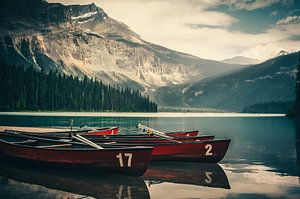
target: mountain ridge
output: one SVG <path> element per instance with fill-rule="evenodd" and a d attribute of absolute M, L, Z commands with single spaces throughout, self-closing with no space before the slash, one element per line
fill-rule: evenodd
<path fill-rule="evenodd" d="M 190 86 L 188 93 L 185 97 L 188 102 L 195 105 L 207 106 L 211 108 L 221 109 L 229 111 L 234 111 L 241 112 L 246 107 L 260 103 L 277 102 L 287 102 L 294 101 L 295 97 L 294 87 L 296 84 L 296 79 L 295 77 L 297 66 L 298 57 L 300 52 L 292 53 L 270 59 L 264 62 L 241 70 L 215 79 L 209 79 L 201 81 Z M 201 95 L 197 96 L 191 100 L 188 97 L 200 91 L 202 91 Z"/>
<path fill-rule="evenodd" d="M 251 65 L 258 64 L 262 62 L 261 60 L 251 58 L 242 56 L 236 56 L 234 57 L 222 60 L 221 61 L 221 62 L 229 64 L 235 63 L 236 64 L 247 65 Z"/>
<path fill-rule="evenodd" d="M 109 17 L 103 10 L 94 4 L 84 5 L 70 5 L 54 4 L 39 0 L 26 0 L 27 4 L 20 0 L 14 0 L 10 1 L 6 0 L 3 4 L 1 10 L 6 10 L 2 15 L 10 9 L 13 10 L 0 21 L 0 57 L 8 62 L 13 62 L 19 65 L 27 65 L 33 66 L 38 70 L 42 70 L 48 72 L 52 70 L 68 75 L 78 76 L 82 77 L 86 75 L 104 82 L 112 84 L 125 85 L 145 91 L 158 88 L 162 86 L 174 85 L 198 80 L 210 76 L 216 75 L 233 70 L 237 70 L 245 66 L 233 64 L 226 64 L 216 61 L 203 59 L 190 55 L 165 48 L 161 46 L 144 41 L 140 36 L 132 31 L 128 26 Z M 16 12 L 17 8 L 11 8 L 13 2 L 22 8 L 22 12 Z"/>

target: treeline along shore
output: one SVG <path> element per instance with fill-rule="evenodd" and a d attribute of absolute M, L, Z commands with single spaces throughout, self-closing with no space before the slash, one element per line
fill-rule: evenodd
<path fill-rule="evenodd" d="M 298 66 L 296 72 L 296 85 L 295 89 L 296 97 L 294 104 L 291 109 L 288 113 L 287 115 L 291 117 L 292 117 L 296 118 L 295 117 L 300 121 L 300 55 L 299 53 L 298 60 Z"/>
<path fill-rule="evenodd" d="M 132 90 L 128 88 L 122 88 L 115 86 L 106 85 L 101 82 L 85 77 L 81 80 L 77 77 L 63 75 L 52 72 L 46 73 L 42 71 L 38 71 L 31 67 L 24 68 L 26 67 L 8 64 L 1 60 L 0 65 L 0 111 L 106 111 L 129 112 L 157 112 L 157 104 L 153 102 L 147 97 L 142 96 L 140 92 L 136 90 Z"/>

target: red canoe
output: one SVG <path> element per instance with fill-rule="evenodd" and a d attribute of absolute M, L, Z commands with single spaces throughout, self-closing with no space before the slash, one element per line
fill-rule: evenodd
<path fill-rule="evenodd" d="M 173 137 L 166 138 L 157 136 L 157 135 L 140 134 L 116 135 L 102 135 L 98 134 L 80 133 L 78 134 L 94 142 L 112 142 L 114 141 L 119 143 L 144 142 L 186 142 L 199 141 L 210 140 L 214 139 L 215 136 L 211 135 L 193 136 Z M 15 132 L 23 134 L 21 135 L 35 136 L 43 138 L 55 139 L 60 138 L 66 138 L 66 139 L 70 137 L 70 134 L 77 133 L 77 131 L 71 132 L 70 130 L 67 134 L 66 132 L 60 133 L 62 132 L 56 133 L 38 133 L 15 131 L 7 131 L 7 130 L 4 132 Z"/>
<path fill-rule="evenodd" d="M 198 130 L 194 130 L 192 131 L 184 131 L 174 132 L 170 132 L 164 133 L 168 136 L 175 137 L 192 136 L 197 136 L 199 132 Z"/>
<path fill-rule="evenodd" d="M 75 168 L 102 171 L 114 172 L 138 176 L 143 175 L 146 170 L 151 159 L 152 149 L 151 147 L 122 147 L 112 148 L 96 149 L 80 143 L 73 143 L 47 139 L 36 139 L 32 136 L 20 136 L 12 134 L 0 133 L 0 152 L 6 155 L 23 160 L 31 161 L 34 163 L 38 163 L 69 168 Z"/>
<path fill-rule="evenodd" d="M 113 143 L 103 144 L 100 146 L 107 146 L 109 145 L 113 147 L 120 146 L 149 146 L 153 147 L 152 160 L 157 161 L 178 161 L 191 162 L 212 163 L 216 163 L 220 161 L 225 155 L 230 144 L 230 140 L 226 139 L 222 140 L 208 140 L 197 142 L 196 141 L 192 142 L 156 142 L 122 143 Z"/>
<path fill-rule="evenodd" d="M 148 136 L 148 134 L 140 134 L 142 133 L 136 134 L 132 134 L 122 135 L 118 134 L 119 132 L 119 127 L 93 127 L 86 127 L 71 131 L 70 130 L 64 131 L 62 131 L 44 132 L 41 130 L 45 136 L 46 135 L 66 135 L 72 132 L 72 133 L 76 133 L 82 135 L 88 136 L 89 135 L 114 135 L 123 137 L 126 136 L 134 136 L 132 137 L 139 136 Z M 199 135 L 197 130 L 192 130 L 194 131 L 188 131 L 168 132 L 164 134 L 167 136 L 176 138 L 179 137 L 186 137 L 195 136 Z M 8 129 L 4 131 L 10 132 L 27 133 L 29 133 L 27 134 L 33 133 L 35 134 L 40 132 L 30 132 L 30 130 L 26 131 L 12 130 Z M 39 129 L 36 126 L 35 129 Z"/>
<path fill-rule="evenodd" d="M 172 141 L 166 142 L 154 142 L 156 141 L 150 142 L 149 141 L 143 142 L 133 142 L 125 141 L 123 142 L 107 140 L 104 144 L 102 139 L 98 143 L 96 139 L 88 139 L 102 146 L 105 146 L 105 148 L 118 148 L 122 147 L 143 146 L 148 146 L 154 148 L 152 154 L 152 160 L 171 161 L 184 161 L 193 162 L 212 163 L 216 163 L 220 161 L 225 155 L 227 151 L 228 147 L 230 143 L 230 140 L 210 140 L 187 142 Z M 49 140 L 61 139 L 56 137 Z"/>
<path fill-rule="evenodd" d="M 118 127 L 110 127 L 98 128 L 98 127 L 94 129 L 95 128 L 89 127 L 85 127 L 87 128 L 85 129 L 90 131 L 85 134 L 94 135 L 119 135 L 118 132 Z M 197 136 L 199 132 L 198 130 L 193 130 L 191 131 L 180 131 L 170 132 L 166 132 L 165 135 L 172 137 L 176 137 L 193 136 Z M 134 135 L 138 136 L 142 136 L 145 134 L 131 134 Z M 79 129 L 82 130 L 84 130 L 85 126 L 83 129 Z"/>
<path fill-rule="evenodd" d="M 89 135 L 119 135 L 118 132 L 118 127 L 106 127 L 104 128 L 100 128 L 92 129 L 85 134 Z M 174 137 L 194 136 L 197 136 L 199 132 L 198 130 L 195 130 L 191 131 L 187 131 L 169 132 L 165 133 L 167 136 Z M 133 134 L 136 135 L 145 135 L 143 134 Z"/>
<path fill-rule="evenodd" d="M 199 132 L 200 131 L 195 130 L 191 131 L 186 131 L 172 132 L 164 133 L 166 132 L 159 131 L 150 127 L 144 125 L 140 123 L 137 125 L 137 129 L 138 128 L 144 131 L 144 132 L 148 132 L 146 133 L 150 135 L 155 135 L 176 137 L 193 136 L 197 136 Z"/>
<path fill-rule="evenodd" d="M 27 127 L 22 127 L 22 130 L 8 129 L 10 128 L 3 130 L 6 132 L 29 133 L 28 134 L 32 133 L 36 133 L 37 134 L 41 133 L 45 135 L 67 135 L 70 133 L 76 133 L 81 135 L 85 134 L 86 135 L 117 135 L 119 127 L 85 127 L 77 129 L 73 129 L 72 131 L 67 129 L 55 129 L 51 130 L 51 128 L 47 128 L 48 131 L 45 131 L 45 128 L 33 127 L 35 128 Z M 34 131 L 30 131 L 33 129 L 34 129 Z"/>
<path fill-rule="evenodd" d="M 85 134 L 92 135 L 119 135 L 118 132 L 118 127 L 107 127 L 105 128 L 100 128 L 92 129 Z M 174 137 L 194 136 L 197 136 L 199 132 L 198 130 L 195 130 L 191 131 L 187 131 L 169 132 L 165 133 L 167 136 Z M 141 136 L 145 134 L 132 134 L 136 136 Z"/>
<path fill-rule="evenodd" d="M 215 136 L 211 135 L 194 136 L 176 137 L 171 137 L 167 139 L 153 135 L 154 136 L 144 135 L 119 135 L 109 136 L 93 135 L 95 136 L 87 135 L 81 135 L 83 136 L 94 142 L 105 142 L 114 141 L 120 143 L 134 143 L 153 142 L 189 142 L 196 141 L 213 140 Z"/>
<path fill-rule="evenodd" d="M 120 127 L 103 127 L 105 128 L 100 128 L 92 129 L 89 131 L 84 134 L 91 135 L 117 135 L 118 133 L 118 128 Z"/>

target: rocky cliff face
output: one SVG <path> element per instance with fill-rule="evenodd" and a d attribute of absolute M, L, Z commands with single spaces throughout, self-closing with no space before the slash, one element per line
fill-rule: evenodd
<path fill-rule="evenodd" d="M 215 61 L 201 59 L 196 57 L 161 47 L 147 42 L 141 39 L 139 35 L 130 30 L 125 24 L 112 19 L 100 8 L 94 4 L 65 6 L 61 4 L 51 4 L 41 0 L 5 0 L 0 2 L 0 58 L 8 62 L 35 68 L 47 72 L 51 70 L 69 75 L 80 76 L 87 75 L 107 83 L 125 85 L 141 89 L 150 90 L 154 90 L 158 87 L 185 83 L 201 79 L 205 77 L 217 75 L 244 67 L 240 65 L 226 64 Z"/>

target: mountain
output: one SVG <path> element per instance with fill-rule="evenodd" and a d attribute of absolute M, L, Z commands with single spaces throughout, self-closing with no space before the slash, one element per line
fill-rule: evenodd
<path fill-rule="evenodd" d="M 295 91 L 296 80 L 295 75 L 297 67 L 299 53 L 290 53 L 292 54 L 285 55 L 271 59 L 259 64 L 233 72 L 229 74 L 216 77 L 207 78 L 194 83 L 169 87 L 163 87 L 157 90 L 154 97 L 161 106 L 197 107 L 206 110 L 230 111 L 237 112 L 255 112 L 254 109 L 260 109 L 260 112 L 278 112 L 287 111 L 290 107 L 295 99 Z"/>
<path fill-rule="evenodd" d="M 299 55 L 298 61 L 298 65 L 296 77 L 297 81 L 296 86 L 296 98 L 295 103 L 293 108 L 294 108 L 295 115 L 299 118 L 300 118 L 300 57 Z"/>
<path fill-rule="evenodd" d="M 124 24 L 109 17 L 105 11 L 94 4 L 82 5 L 71 5 L 67 6 L 57 3 L 51 3 L 41 0 L 1 0 L 0 5 L 0 59 L 10 64 L 20 65 L 33 68 L 37 71 L 48 73 L 52 71 L 71 76 L 77 76 L 82 79 L 87 76 L 106 83 L 135 88 L 147 94 L 161 106 L 177 106 L 202 108 L 208 110 L 234 111 L 239 112 L 256 109 L 263 107 L 282 106 L 288 106 L 295 98 L 294 88 L 296 82 L 295 75 L 298 53 L 292 53 L 282 52 L 274 58 L 258 64 L 252 64 L 255 60 L 243 57 L 237 57 L 223 61 L 227 63 L 204 59 L 191 55 L 172 50 L 146 41 Z"/>
<path fill-rule="evenodd" d="M 261 62 L 263 62 L 257 59 L 254 59 L 246 57 L 240 56 L 236 56 L 228 59 L 226 59 L 222 60 L 221 62 L 229 64 L 233 64 L 248 65 L 252 65 L 257 64 Z"/>
<path fill-rule="evenodd" d="M 289 116 L 296 117 L 299 121 L 300 117 L 300 55 L 299 53 L 298 60 L 298 65 L 296 75 L 296 84 L 295 88 L 296 98 L 294 103 L 291 109 L 288 114 Z"/>
<path fill-rule="evenodd" d="M 154 92 L 158 87 L 190 83 L 205 78 L 220 75 L 246 67 L 236 64 L 227 64 L 216 61 L 203 59 L 187 54 L 171 50 L 145 41 L 137 34 L 124 24 L 109 17 L 103 10 L 94 4 L 82 5 L 71 5 L 67 6 L 57 3 L 48 3 L 42 0 L 2 0 L 0 4 L 0 58 L 7 62 L 34 68 L 44 72 L 55 71 L 63 74 L 82 77 L 87 76 L 106 83 L 130 86 L 146 92 Z"/>
<path fill-rule="evenodd" d="M 295 97 L 294 89 L 296 84 L 296 80 L 295 75 L 297 67 L 299 53 L 293 53 L 277 57 L 276 57 L 260 64 L 254 65 L 236 72 L 216 78 L 212 78 L 204 80 L 189 86 L 184 97 L 186 103 L 192 106 L 200 106 L 229 111 L 235 111 L 240 112 L 252 105 L 264 103 L 279 102 L 289 102 L 294 101 Z"/>
<path fill-rule="evenodd" d="M 287 51 L 283 50 L 279 51 L 279 53 L 275 56 L 281 56 L 289 54 Z"/>

